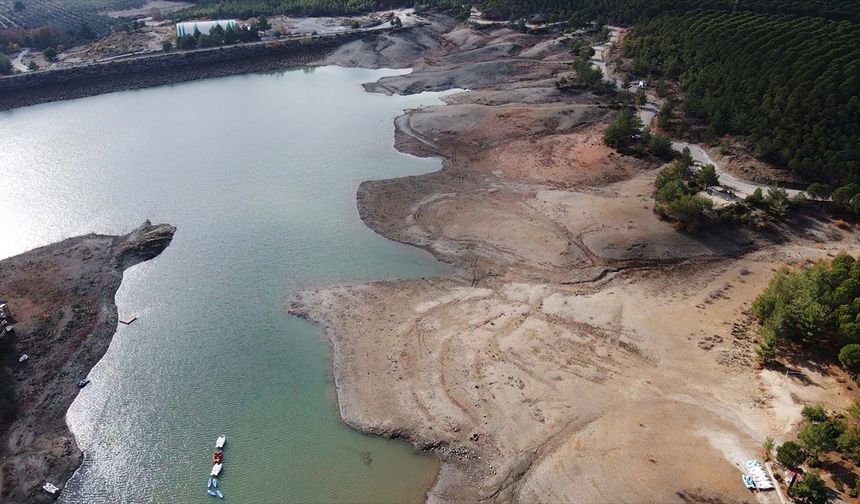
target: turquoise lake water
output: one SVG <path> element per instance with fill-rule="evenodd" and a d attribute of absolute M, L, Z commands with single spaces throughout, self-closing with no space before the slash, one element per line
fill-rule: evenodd
<path fill-rule="evenodd" d="M 228 77 L 42 105 L 0 113 L 0 178 L 5 181 L 0 223 L 9 238 L 0 242 L 0 257 L 6 257 L 71 236 L 93 232 L 116 234 L 130 231 L 147 218 L 179 227 L 172 245 L 156 259 L 127 270 L 117 300 L 120 314 L 140 317 L 133 325 L 119 327 L 107 355 L 91 372 L 92 383 L 82 391 L 68 413 L 68 421 L 87 458 L 60 498 L 63 503 L 184 503 L 211 502 L 205 490 L 215 438 L 222 432 L 229 436 L 221 485 L 228 503 L 420 502 L 436 476 L 437 460 L 418 454 L 405 443 L 362 435 L 339 420 L 330 366 L 330 349 L 319 328 L 285 313 L 284 306 L 292 293 L 306 286 L 367 279 L 440 275 L 446 270 L 425 252 L 380 238 L 361 223 L 355 205 L 355 191 L 360 181 L 429 172 L 439 168 L 439 161 L 402 155 L 393 149 L 393 118 L 407 108 L 439 103 L 438 94 L 392 97 L 365 93 L 360 84 L 395 72 L 327 67 L 313 69 Z"/>

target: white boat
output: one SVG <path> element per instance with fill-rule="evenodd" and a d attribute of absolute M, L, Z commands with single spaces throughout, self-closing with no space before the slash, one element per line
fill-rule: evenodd
<path fill-rule="evenodd" d="M 49 482 L 47 482 L 43 485 L 42 489 L 50 494 L 55 495 L 59 490 L 60 489 L 53 484 Z"/>
<path fill-rule="evenodd" d="M 226 442 L 226 435 L 222 435 L 217 438 L 216 443 L 216 449 L 220 449 L 223 448 Z"/>
<path fill-rule="evenodd" d="M 213 477 L 218 477 L 220 473 L 222 468 L 222 464 L 218 463 L 220 464 L 214 464 L 212 470 L 210 474 Z"/>

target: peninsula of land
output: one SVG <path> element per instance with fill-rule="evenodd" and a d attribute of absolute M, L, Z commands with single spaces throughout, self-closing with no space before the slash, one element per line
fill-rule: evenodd
<path fill-rule="evenodd" d="M 124 236 L 88 235 L 72 238 L 0 261 L 0 297 L 8 307 L 14 329 L 0 337 L 0 396 L 3 400 L 0 410 L 0 502 L 50 502 L 54 498 L 41 488 L 46 482 L 61 488 L 81 463 L 82 455 L 66 423 L 66 412 L 80 390 L 77 384 L 104 355 L 117 328 L 118 316 L 114 299 L 125 269 L 158 256 L 171 242 L 176 228 L 166 224 L 153 225 L 148 220 L 138 228 Z"/>

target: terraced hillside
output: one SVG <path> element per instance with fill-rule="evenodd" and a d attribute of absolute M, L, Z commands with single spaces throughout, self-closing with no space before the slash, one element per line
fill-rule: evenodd
<path fill-rule="evenodd" d="M 127 9 L 141 6 L 146 0 L 0 0 L 0 29 L 19 27 L 32 28 L 47 25 L 52 25 L 65 30 L 79 30 L 84 23 L 88 24 L 96 33 L 104 34 L 110 31 L 111 25 L 118 22 L 102 14 L 107 11 Z"/>

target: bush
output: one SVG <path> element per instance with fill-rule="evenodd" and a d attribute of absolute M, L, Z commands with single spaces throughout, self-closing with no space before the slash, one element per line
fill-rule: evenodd
<path fill-rule="evenodd" d="M 164 52 L 168 52 L 172 50 L 173 48 L 173 44 L 169 41 L 163 41 L 162 44 L 162 49 Z"/>
<path fill-rule="evenodd" d="M 758 207 L 763 204 L 765 199 L 761 188 L 756 188 L 753 193 L 747 196 L 745 200 L 749 204 L 753 206 Z"/>
<path fill-rule="evenodd" d="M 806 461 L 807 456 L 804 450 L 798 443 L 791 441 L 787 441 L 776 449 L 776 459 L 779 463 L 788 468 L 796 468 Z"/>

